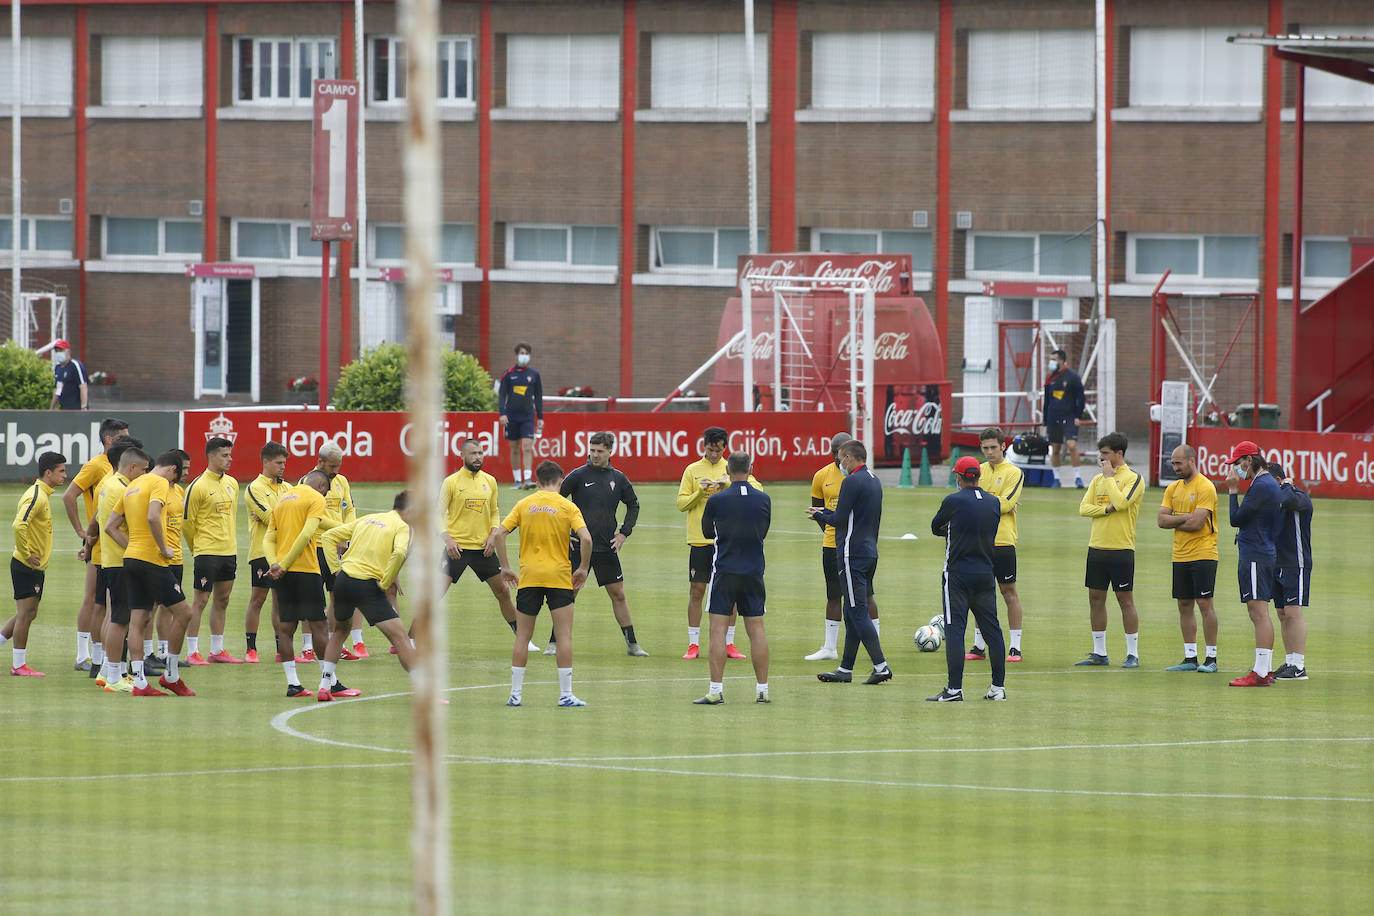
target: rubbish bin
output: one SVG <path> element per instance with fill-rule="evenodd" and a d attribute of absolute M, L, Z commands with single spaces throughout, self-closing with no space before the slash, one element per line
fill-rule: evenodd
<path fill-rule="evenodd" d="M 1263 429 L 1274 430 L 1279 428 L 1280 408 L 1275 404 L 1260 404 L 1258 411 L 1258 428 Z M 1251 428 L 1254 424 L 1253 418 L 1256 406 L 1252 403 L 1243 403 L 1237 405 L 1232 417 L 1232 425 L 1239 428 Z"/>

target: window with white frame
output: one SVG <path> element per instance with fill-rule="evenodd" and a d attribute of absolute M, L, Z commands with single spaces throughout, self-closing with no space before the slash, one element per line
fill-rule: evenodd
<path fill-rule="evenodd" d="M 201 40 L 193 37 L 107 36 L 101 38 L 102 103 L 108 105 L 147 105 L 152 106 L 199 105 L 202 101 L 203 72 Z"/>
<path fill-rule="evenodd" d="M 935 40 L 933 32 L 921 31 L 819 32 L 812 36 L 812 107 L 829 109 L 884 108 L 932 108 L 934 103 Z"/>
<path fill-rule="evenodd" d="M 1127 273 L 1129 282 L 1154 282 L 1168 269 L 1171 279 L 1187 280 L 1252 281 L 1259 279 L 1259 239 L 1258 235 L 1129 234 L 1127 249 Z"/>
<path fill-rule="evenodd" d="M 402 103 L 406 97 L 406 62 L 404 41 L 396 36 L 374 36 L 368 42 L 368 80 L 370 101 L 375 104 Z M 439 103 L 472 102 L 472 55 L 473 39 L 469 36 L 441 36 L 437 42 L 436 66 L 437 76 L 437 99 Z"/>
<path fill-rule="evenodd" d="M 812 229 L 812 251 L 851 254 L 909 254 L 912 260 L 912 271 L 920 273 L 929 273 L 931 269 L 931 233 L 927 231 L 901 230 L 860 230 Z"/>
<path fill-rule="evenodd" d="M 507 106 L 511 108 L 573 108 L 614 109 L 619 107 L 620 69 L 620 41 L 617 35 L 586 34 L 572 35 L 513 35 L 507 35 Z"/>
<path fill-rule="evenodd" d="M 242 37 L 234 40 L 234 97 L 236 104 L 305 104 L 310 102 L 313 79 L 331 79 L 335 77 L 335 42 L 333 38 L 313 37 Z"/>
<path fill-rule="evenodd" d="M 975 279 L 1031 278 L 1090 279 L 1092 270 L 1091 237 L 1088 233 L 1073 234 L 1056 233 L 970 233 L 967 242 L 967 276 Z"/>
<path fill-rule="evenodd" d="M 71 106 L 73 98 L 73 68 L 72 47 L 70 39 L 62 37 L 26 37 L 21 35 L 20 58 L 21 65 L 20 102 L 27 105 L 54 105 Z M 12 61 L 10 42 L 7 35 L 0 43 L 0 104 L 12 105 L 14 101 L 11 73 Z"/>
<path fill-rule="evenodd" d="M 1374 107 L 1374 85 L 1307 67 L 1305 74 L 1304 94 L 1306 106 L 1310 108 L 1351 108 Z M 1335 37 L 1374 35 L 1374 25 L 1304 25 L 1298 30 L 1304 35 Z M 1313 48 L 1317 53 L 1321 48 Z"/>
<path fill-rule="evenodd" d="M 106 216 L 103 221 L 102 250 L 104 257 L 144 257 L 148 258 L 200 256 L 202 244 L 202 228 L 199 220 L 119 217 Z"/>
<path fill-rule="evenodd" d="M 308 222 L 287 221 L 235 220 L 231 224 L 233 258 L 240 260 L 293 260 L 320 261 L 323 252 L 322 243 L 310 238 L 311 229 Z"/>
<path fill-rule="evenodd" d="M 1302 275 L 1304 279 L 1327 280 L 1340 280 L 1351 274 L 1351 248 L 1349 240 L 1343 237 L 1304 237 L 1303 242 Z"/>
<path fill-rule="evenodd" d="M 475 225 L 468 223 L 444 223 L 441 228 L 440 249 L 437 263 L 447 265 L 475 265 Z M 373 223 L 371 235 L 372 248 L 370 262 L 382 264 L 404 264 L 404 225 L 397 223 Z"/>
<path fill-rule="evenodd" d="M 1130 38 L 1130 79 L 1129 98 L 1131 107 L 1257 107 L 1261 104 L 1264 51 L 1263 47 L 1228 43 L 1227 36 L 1242 33 L 1256 34 L 1265 31 L 1258 25 L 1182 28 L 1132 28 Z"/>
<path fill-rule="evenodd" d="M 740 33 L 704 34 L 681 34 L 657 33 L 651 37 L 651 107 L 658 109 L 742 109 L 746 107 L 747 83 L 744 34 Z M 768 43 L 766 34 L 755 34 L 753 102 L 756 109 L 768 107 Z"/>
<path fill-rule="evenodd" d="M 1092 108 L 1094 87 L 1094 38 L 1091 29 L 1069 30 L 974 30 L 968 34 L 968 108 L 973 109 L 1033 109 Z"/>
<path fill-rule="evenodd" d="M 22 250 L 57 257 L 70 257 L 73 250 L 73 223 L 70 217 L 37 217 L 21 216 L 20 221 L 20 246 Z M 12 220 L 9 215 L 0 216 L 0 257 L 13 248 Z"/>
<path fill-rule="evenodd" d="M 739 228 L 670 227 L 655 227 L 651 232 L 651 270 L 691 272 L 695 271 L 724 270 L 735 271 L 739 256 L 749 252 L 749 230 Z M 768 251 L 767 232 L 759 228 L 759 251 Z"/>
<path fill-rule="evenodd" d="M 604 268 L 617 266 L 617 230 L 615 226 L 590 226 L 547 224 L 510 224 L 506 230 L 506 264 L 508 268 L 552 268 L 575 267 Z"/>

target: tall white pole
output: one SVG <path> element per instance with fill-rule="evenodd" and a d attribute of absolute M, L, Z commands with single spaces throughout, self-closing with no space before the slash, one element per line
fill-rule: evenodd
<path fill-rule="evenodd" d="M 753 411 L 755 406 L 753 397 L 754 377 L 754 341 L 752 295 L 752 280 L 746 278 L 741 284 L 741 325 L 744 336 L 742 362 L 742 410 Z"/>
<path fill-rule="evenodd" d="M 1110 75 L 1106 70 L 1105 0 L 1096 0 L 1095 25 L 1095 67 L 1096 109 L 1095 113 L 1096 151 L 1095 295 L 1095 321 L 1098 327 L 1100 354 L 1097 362 L 1098 382 L 1098 401 L 1097 420 L 1099 436 L 1116 430 L 1115 403 L 1114 394 L 1104 398 L 1102 393 L 1115 391 L 1115 351 L 1106 349 L 1107 339 L 1101 335 L 1107 297 L 1108 266 L 1107 261 L 1107 123 L 1110 113 L 1107 109 L 1107 95 Z M 1114 349 L 1114 335 L 1111 340 Z"/>
<path fill-rule="evenodd" d="M 12 104 L 11 109 L 12 151 L 12 210 L 11 223 L 12 245 L 11 295 L 12 317 L 12 339 L 27 345 L 27 318 L 21 305 L 21 264 L 22 240 L 21 236 L 22 190 L 21 133 L 22 83 L 20 0 L 14 0 L 11 4 L 11 78 Z"/>
<path fill-rule="evenodd" d="M 365 55 L 363 0 L 354 0 L 355 76 L 358 83 L 360 99 L 357 150 L 357 195 L 358 241 L 357 245 L 358 279 L 357 315 L 360 345 L 368 340 L 367 264 L 368 258 L 367 186 L 366 175 L 366 130 L 368 103 L 367 61 Z"/>
<path fill-rule="evenodd" d="M 749 252 L 755 255 L 759 250 L 757 150 L 754 91 L 756 66 L 755 55 L 754 0 L 744 0 L 747 140 L 749 216 Z"/>
<path fill-rule="evenodd" d="M 408 93 L 403 150 L 409 419 L 423 444 L 408 460 L 410 499 L 414 510 L 410 584 L 418 662 L 414 674 L 411 856 L 414 912 L 428 916 L 448 913 L 451 905 L 449 875 L 449 800 L 446 767 L 446 731 L 440 703 L 445 686 L 446 620 L 437 608 L 440 593 L 438 540 L 432 535 L 441 525 L 436 509 L 443 467 L 431 436 L 440 425 L 439 337 L 434 308 L 441 196 L 435 65 L 439 0 L 399 0 L 398 9 L 400 29 L 406 43 Z"/>

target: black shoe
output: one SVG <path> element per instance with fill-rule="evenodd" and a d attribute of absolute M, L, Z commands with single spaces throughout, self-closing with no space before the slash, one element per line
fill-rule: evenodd
<path fill-rule="evenodd" d="M 1274 672 L 1274 678 L 1281 680 L 1308 680 L 1308 675 L 1306 670 L 1290 664 L 1285 664 Z"/>
<path fill-rule="evenodd" d="M 943 703 L 944 702 L 962 702 L 964 699 L 962 691 L 957 692 L 953 692 L 947 688 L 943 688 L 939 694 L 926 698 L 926 701 Z"/>
<path fill-rule="evenodd" d="M 986 647 L 973 646 L 965 655 L 965 660 L 985 660 L 988 651 Z"/>
<path fill-rule="evenodd" d="M 149 655 L 144 659 L 145 671 L 149 673 L 161 673 L 165 672 L 167 668 L 167 664 L 166 660 L 155 655 Z"/>
<path fill-rule="evenodd" d="M 817 675 L 818 679 L 822 682 L 831 683 L 848 683 L 852 682 L 852 672 L 837 669 L 829 672 L 824 672 Z"/>
<path fill-rule="evenodd" d="M 869 685 L 879 684 L 892 679 L 893 673 L 890 666 L 881 672 L 875 669 L 863 683 Z"/>
<path fill-rule="evenodd" d="M 310 695 L 313 693 L 301 685 L 289 685 L 286 692 L 286 696 L 289 698 L 294 698 L 306 695 Z"/>

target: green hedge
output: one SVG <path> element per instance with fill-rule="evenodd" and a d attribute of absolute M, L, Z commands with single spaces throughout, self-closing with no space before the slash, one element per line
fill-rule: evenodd
<path fill-rule="evenodd" d="M 407 409 L 404 390 L 407 362 L 404 344 L 386 343 L 374 350 L 365 352 L 360 358 L 344 367 L 331 404 L 335 409 L 365 411 L 401 411 Z M 443 352 L 441 366 L 444 389 L 443 407 L 446 411 L 486 411 L 495 409 L 496 401 L 492 379 L 473 356 L 456 350 Z"/>
<path fill-rule="evenodd" d="M 54 386 L 54 377 L 52 364 L 31 350 L 12 341 L 6 341 L 0 348 L 0 409 L 47 409 L 51 403 Z"/>

